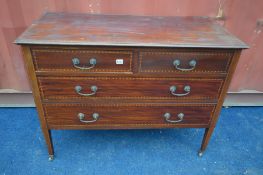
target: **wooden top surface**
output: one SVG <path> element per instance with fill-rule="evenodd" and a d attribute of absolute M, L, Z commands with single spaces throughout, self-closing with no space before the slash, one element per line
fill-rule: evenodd
<path fill-rule="evenodd" d="M 61 45 L 80 45 L 111 46 L 134 46 L 157 47 L 193 47 L 216 48 L 248 48 L 248 46 L 244 43 L 229 33 L 222 27 L 214 22 L 209 17 L 162 17 L 115 15 L 103 15 L 81 14 L 59 13 L 47 13 L 31 25 L 15 42 L 18 44 L 38 44 Z"/>

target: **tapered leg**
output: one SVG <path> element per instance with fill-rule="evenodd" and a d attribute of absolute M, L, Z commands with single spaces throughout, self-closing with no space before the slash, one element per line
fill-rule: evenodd
<path fill-rule="evenodd" d="M 47 147 L 48 147 L 49 159 L 51 162 L 54 158 L 54 153 L 52 139 L 51 135 L 51 131 L 47 129 L 42 129 L 46 143 Z"/>
<path fill-rule="evenodd" d="M 203 138 L 201 147 L 198 153 L 198 154 L 200 157 L 204 154 L 203 153 L 205 150 L 208 144 L 213 132 L 214 128 L 215 127 L 209 127 L 211 128 L 206 128 L 205 131 Z"/>
<path fill-rule="evenodd" d="M 23 46 L 22 49 L 23 49 L 24 59 L 25 64 L 28 74 L 29 77 L 31 81 L 32 90 L 34 98 L 34 99 L 37 109 L 42 131 L 48 148 L 49 158 L 49 160 L 53 160 L 54 156 L 53 146 L 52 142 L 51 133 L 49 129 L 48 130 L 47 122 L 46 122 L 44 110 L 42 104 L 40 92 L 39 93 L 39 88 L 37 78 L 35 73 L 35 69 L 33 63 L 32 55 L 31 54 L 31 50 L 29 46 Z"/>

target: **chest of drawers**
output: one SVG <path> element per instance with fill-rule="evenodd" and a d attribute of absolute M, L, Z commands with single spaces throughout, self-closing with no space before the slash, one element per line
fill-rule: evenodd
<path fill-rule="evenodd" d="M 24 57 L 42 129 L 48 148 L 50 159 L 53 159 L 54 154 L 50 131 L 54 129 L 119 129 L 174 128 L 178 127 L 205 128 L 205 133 L 199 153 L 200 157 L 206 148 L 216 124 L 226 92 L 230 82 L 242 49 L 247 48 L 245 44 L 228 33 L 220 26 L 207 17 L 152 17 L 78 14 L 56 13 L 47 13 L 26 30 L 15 42 L 22 45 Z"/>

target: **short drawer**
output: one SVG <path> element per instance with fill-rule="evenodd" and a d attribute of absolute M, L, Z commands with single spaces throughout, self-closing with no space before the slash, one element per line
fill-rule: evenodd
<path fill-rule="evenodd" d="M 167 78 L 135 78 L 113 77 L 43 77 L 39 77 L 38 79 L 41 92 L 42 98 L 50 100 L 53 99 L 84 99 L 101 98 L 124 99 L 172 99 L 176 100 L 187 99 L 213 99 L 217 99 L 222 86 L 223 80 L 219 79 L 189 79 Z"/>
<path fill-rule="evenodd" d="M 231 59 L 233 55 L 233 51 L 225 50 L 189 50 L 185 49 L 183 50 L 179 49 L 174 51 L 170 50 L 152 50 L 140 51 L 139 56 L 139 72 L 146 73 L 165 73 L 163 74 L 180 73 L 184 74 L 187 73 L 199 73 L 203 74 L 214 73 L 227 73 Z"/>
<path fill-rule="evenodd" d="M 148 104 L 142 105 L 126 104 L 106 106 L 93 106 L 82 104 L 45 104 L 44 107 L 46 115 L 47 122 L 50 127 L 76 125 L 76 126 L 99 127 L 108 126 L 117 127 L 138 126 L 145 127 L 170 125 L 171 127 L 175 126 L 179 124 L 187 125 L 208 125 L 213 111 L 215 106 L 211 105 L 204 106 L 200 105 L 190 106 L 175 106 L 164 104 L 146 106 Z"/>
<path fill-rule="evenodd" d="M 96 72 L 100 73 L 121 72 L 132 72 L 132 62 L 133 52 L 128 50 L 111 50 L 81 49 L 42 49 L 38 48 L 38 49 L 34 48 L 32 51 L 33 59 L 36 71 L 50 71 L 54 72 L 58 71 L 69 72 Z"/>

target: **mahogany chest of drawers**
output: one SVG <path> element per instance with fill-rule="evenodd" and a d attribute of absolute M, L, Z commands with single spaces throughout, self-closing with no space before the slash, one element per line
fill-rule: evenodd
<path fill-rule="evenodd" d="M 210 18 L 202 17 L 165 17 L 102 15 L 55 13 L 47 13 L 39 20 L 34 23 L 16 40 L 17 44 L 22 45 L 25 63 L 32 86 L 33 93 L 42 129 L 48 148 L 51 160 L 54 154 L 50 131 L 54 129 L 126 129 L 149 128 L 174 128 L 178 127 L 205 128 L 205 133 L 199 153 L 200 157 L 206 148 L 218 118 L 222 104 L 242 49 L 248 46 L 227 32 Z"/>

